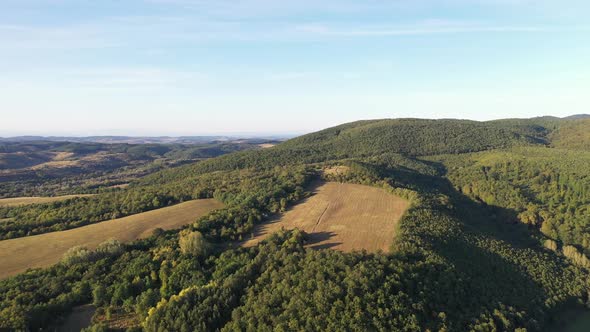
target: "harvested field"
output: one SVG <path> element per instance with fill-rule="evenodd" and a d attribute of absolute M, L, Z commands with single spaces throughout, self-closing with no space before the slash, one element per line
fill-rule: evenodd
<path fill-rule="evenodd" d="M 69 195 L 50 197 L 22 197 L 8 198 L 0 199 L 0 207 L 7 206 L 14 206 L 34 204 L 48 203 L 52 202 L 65 200 L 77 197 L 81 197 L 94 196 L 91 194 L 84 194 L 82 195 Z"/>
<path fill-rule="evenodd" d="M 223 208 L 223 204 L 213 199 L 203 199 L 185 202 L 172 206 L 117 219 L 102 222 L 69 230 L 0 241 L 0 278 L 5 278 L 22 272 L 29 268 L 47 267 L 58 262 L 62 256 L 69 248 L 80 245 L 93 248 L 106 240 L 113 238 L 125 242 L 149 236 L 155 228 L 174 229 L 193 222 L 199 217 L 215 209 Z"/>
<path fill-rule="evenodd" d="M 397 224 L 405 211 L 410 206 L 408 201 L 378 188 L 360 185 L 329 182 L 318 187 L 314 195 L 285 213 L 278 219 L 257 226 L 252 238 L 241 245 L 252 246 L 263 240 L 266 236 L 283 228 L 288 229 L 298 228 L 306 232 L 311 236 L 308 246 L 316 249 L 329 248 L 344 251 L 359 250 L 363 249 L 374 252 L 380 250 L 388 252 L 394 238 Z"/>

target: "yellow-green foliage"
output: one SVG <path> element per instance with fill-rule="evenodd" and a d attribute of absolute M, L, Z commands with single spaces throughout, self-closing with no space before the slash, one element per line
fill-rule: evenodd
<path fill-rule="evenodd" d="M 546 241 L 545 239 L 544 246 L 547 248 L 553 251 L 557 251 L 558 247 L 557 242 L 553 240 L 549 239 L 547 239 Z"/>
<path fill-rule="evenodd" d="M 209 243 L 205 239 L 201 233 L 197 231 L 184 230 L 180 235 L 179 242 L 179 246 L 183 254 L 197 256 L 202 256 L 206 255 L 209 250 Z"/>
<path fill-rule="evenodd" d="M 573 246 L 564 246 L 563 249 L 563 254 L 573 262 L 578 265 L 588 268 L 590 268 L 590 258 L 589 260 L 584 254 L 579 252 L 577 248 Z"/>

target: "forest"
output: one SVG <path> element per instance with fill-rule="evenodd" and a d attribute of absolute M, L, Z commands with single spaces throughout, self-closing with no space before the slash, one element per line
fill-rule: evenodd
<path fill-rule="evenodd" d="M 484 122 L 410 119 L 359 121 L 295 138 L 270 149 L 242 151 L 155 172 L 132 181 L 127 188 L 101 192 L 95 196 L 50 203 L 0 209 L 0 219 L 11 218 L 0 224 L 0 236 L 5 239 L 77 227 L 197 198 L 217 198 L 226 208 L 214 211 L 179 230 L 155 231 L 150 237 L 125 244 L 109 240 L 95 249 L 72 248 L 56 266 L 34 270 L 0 281 L 0 327 L 15 330 L 53 329 L 59 326 L 75 306 L 92 303 L 97 310 L 87 331 L 482 331 L 542 331 L 562 323 L 562 312 L 589 307 L 590 200 L 590 161 L 589 120 L 533 119 Z M 375 186 L 410 200 L 411 206 L 402 218 L 390 253 L 357 251 L 346 253 L 328 249 L 318 250 L 305 247 L 308 235 L 298 230 L 280 231 L 258 245 L 246 248 L 234 245 L 251 234 L 254 226 L 311 196 L 310 185 L 318 181 L 335 181 Z M 343 165 L 350 171 L 340 174 L 326 174 L 324 168 Z"/>

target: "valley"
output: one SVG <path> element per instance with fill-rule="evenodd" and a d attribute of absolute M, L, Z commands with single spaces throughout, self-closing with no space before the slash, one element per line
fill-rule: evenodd
<path fill-rule="evenodd" d="M 231 139 L 220 137 L 186 139 L 186 140 L 146 138 L 135 140 L 125 137 L 108 139 L 52 138 L 42 137 L 26 139 L 18 138 L 0 140 L 0 197 L 37 196 L 54 196 L 72 194 L 93 193 L 126 184 L 144 176 L 166 168 L 174 167 L 237 151 L 263 148 L 259 145 L 271 144 L 272 140 L 256 139 Z"/>

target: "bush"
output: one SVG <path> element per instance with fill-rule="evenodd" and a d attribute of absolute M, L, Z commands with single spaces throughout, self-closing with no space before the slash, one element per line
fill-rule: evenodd
<path fill-rule="evenodd" d="M 87 248 L 82 246 L 76 246 L 67 250 L 65 254 L 62 257 L 61 262 L 66 265 L 71 265 L 91 261 L 93 258 L 93 252 Z"/>
<path fill-rule="evenodd" d="M 94 261 L 105 257 L 109 257 L 116 256 L 122 254 L 125 250 L 124 245 L 115 239 L 110 239 L 98 245 L 94 251 L 82 246 L 76 246 L 69 249 L 62 257 L 61 262 L 66 265 L 71 265 L 80 263 L 84 263 Z"/>

